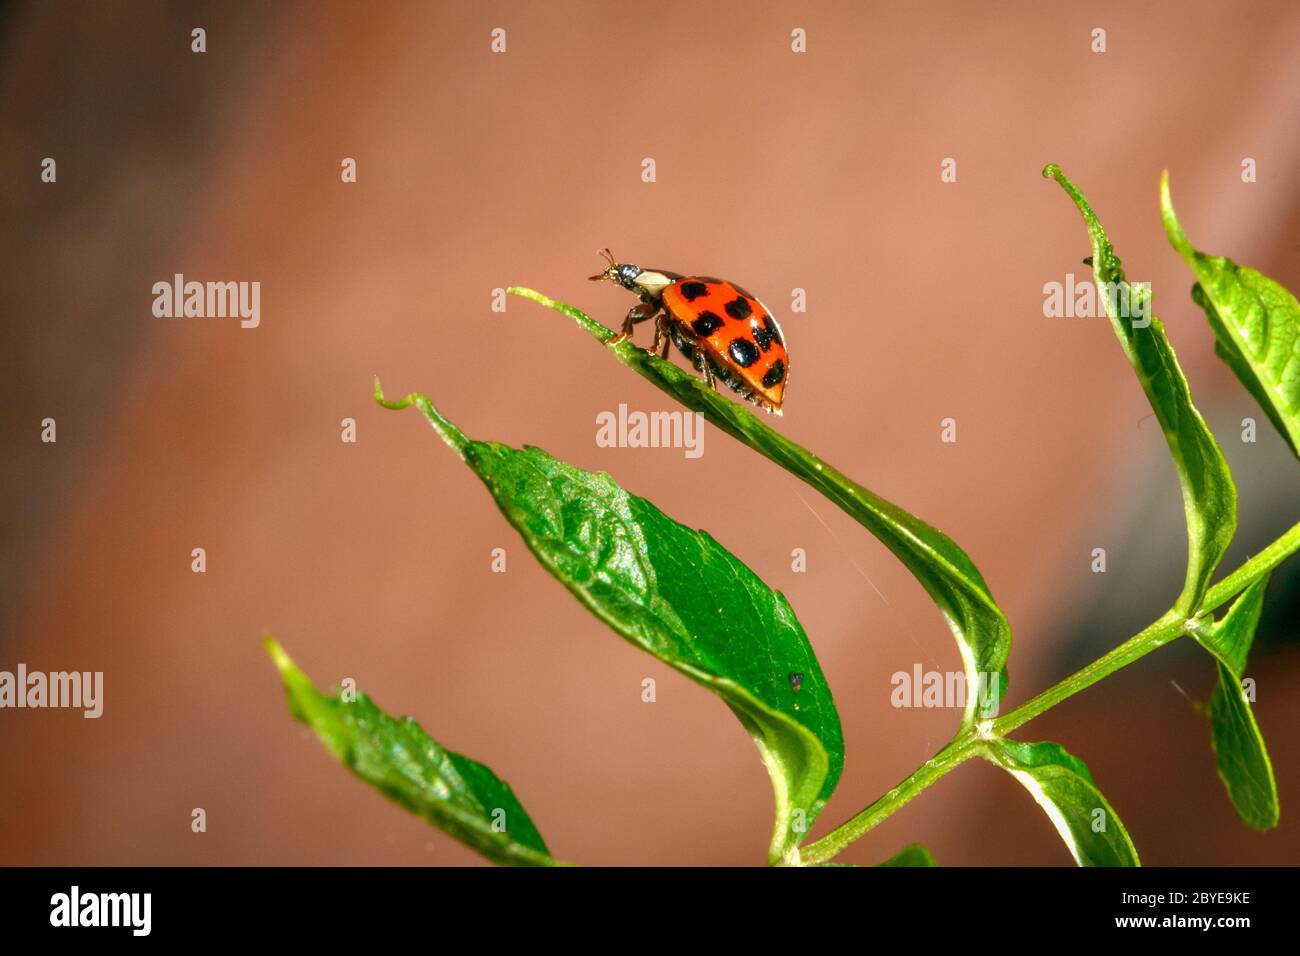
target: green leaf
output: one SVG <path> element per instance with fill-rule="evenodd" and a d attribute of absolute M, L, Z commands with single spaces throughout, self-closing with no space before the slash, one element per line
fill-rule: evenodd
<path fill-rule="evenodd" d="M 903 848 L 893 858 L 876 865 L 880 867 L 935 867 L 936 863 L 932 854 L 922 844 L 913 844 Z M 857 868 L 857 864 L 828 861 L 810 864 L 815 867 Z"/>
<path fill-rule="evenodd" d="M 1266 574 L 1251 583 L 1240 595 L 1219 622 L 1197 620 L 1189 623 L 1189 632 L 1193 638 L 1235 674 L 1240 675 L 1244 673 L 1245 666 L 1262 611 L 1264 595 L 1270 575 Z"/>
<path fill-rule="evenodd" d="M 1250 584 L 1219 622 L 1194 622 L 1188 632 L 1215 657 L 1219 680 L 1209 702 L 1208 713 L 1218 772 L 1241 819 L 1255 829 L 1266 830 L 1278 825 L 1280 813 L 1275 777 L 1262 735 L 1256 723 L 1242 683 L 1242 675 L 1262 610 L 1263 599 L 1268 580 L 1267 575 Z"/>
<path fill-rule="evenodd" d="M 1011 632 L 1006 617 L 994 600 L 982 576 L 968 556 L 946 535 L 852 480 L 815 455 L 775 431 L 748 408 L 715 392 L 694 376 L 626 340 L 610 349 L 618 360 L 691 409 L 700 412 L 712 424 L 815 488 L 871 532 L 908 568 L 935 601 L 958 642 L 968 689 L 988 688 L 984 694 L 967 692 L 962 726 L 995 714 L 1007 684 L 1006 663 L 1011 644 Z M 566 315 L 601 343 L 609 343 L 616 334 L 577 309 L 528 289 L 514 287 L 506 290 Z"/>
<path fill-rule="evenodd" d="M 1215 337 L 1215 352 L 1229 367 L 1263 409 L 1272 423 L 1294 454 L 1300 455 L 1292 433 L 1296 429 L 1294 416 L 1289 424 L 1284 418 L 1268 389 L 1258 377 L 1254 366 L 1243 355 L 1201 285 L 1197 283 L 1192 286 L 1192 300 L 1203 309 Z"/>
<path fill-rule="evenodd" d="M 933 856 L 927 848 L 920 844 L 913 844 L 905 847 L 893 857 L 878 865 L 882 867 L 933 867 L 937 865 Z"/>
<path fill-rule="evenodd" d="M 543 566 L 587 607 L 625 639 L 720 696 L 752 736 L 771 776 L 776 798 L 776 822 L 769 854 L 770 862 L 793 862 L 797 845 L 832 793 L 843 768 L 843 735 L 831 693 L 806 636 L 789 603 L 709 535 L 673 521 L 651 503 L 621 489 L 608 474 L 583 471 L 530 446 L 520 450 L 467 438 L 420 393 L 387 403 L 376 382 L 376 399 L 394 410 L 415 404 L 489 489 L 498 506 Z"/>
<path fill-rule="evenodd" d="M 1184 587 L 1173 608 L 1189 617 L 1200 607 L 1210 579 L 1236 529 L 1236 492 L 1225 458 L 1191 398 L 1190 389 L 1159 319 L 1152 315 L 1150 290 L 1141 285 L 1129 285 L 1120 261 L 1089 202 L 1054 163 L 1044 168 L 1044 176 L 1054 178 L 1077 205 L 1087 226 L 1093 247 L 1092 264 L 1099 290 L 1114 289 L 1117 293 L 1100 295 L 1115 331 L 1162 428 L 1175 465 L 1183 495 L 1189 545 L 1188 564 Z"/>
<path fill-rule="evenodd" d="M 1228 258 L 1204 254 L 1193 247 L 1180 226 L 1171 202 L 1167 170 L 1161 180 L 1162 219 L 1170 245 L 1184 258 L 1197 280 L 1192 292 L 1194 301 L 1204 310 L 1216 337 L 1216 350 L 1265 411 L 1294 453 L 1300 456 L 1300 303 L 1285 287 L 1253 269 L 1241 267 Z"/>
<path fill-rule="evenodd" d="M 1221 662 L 1217 662 L 1219 681 L 1210 701 L 1209 710 L 1212 738 L 1218 772 L 1241 819 L 1255 829 L 1266 830 L 1278 826 L 1280 811 L 1275 777 L 1262 735 L 1255 720 L 1240 678 Z"/>
<path fill-rule="evenodd" d="M 1025 743 L 998 738 L 986 744 L 986 757 L 1012 774 L 1044 810 L 1079 866 L 1140 866 L 1138 855 L 1123 825 L 1097 787 L 1086 765 L 1059 745 L 1051 742 Z"/>
<path fill-rule="evenodd" d="M 275 640 L 267 637 L 263 644 L 280 672 L 293 716 L 313 729 L 330 753 L 354 774 L 384 795 L 494 862 L 511 865 L 562 866 L 551 855 L 533 823 L 508 786 L 485 765 L 447 749 L 427 735 L 412 718 L 395 719 L 384 713 L 362 692 L 352 701 L 320 693 Z"/>

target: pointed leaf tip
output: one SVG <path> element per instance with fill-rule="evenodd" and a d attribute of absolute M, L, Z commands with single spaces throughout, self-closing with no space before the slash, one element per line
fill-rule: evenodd
<path fill-rule="evenodd" d="M 385 796 L 496 863 L 525 866 L 562 866 L 551 856 L 538 831 L 507 783 L 483 764 L 443 747 L 410 718 L 396 719 L 381 711 L 363 692 L 352 699 L 320 693 L 277 642 L 268 636 L 263 643 L 279 670 L 293 716 L 310 727 L 327 750 L 352 773 Z"/>
<path fill-rule="evenodd" d="M 1193 401 L 1190 388 L 1160 320 L 1152 314 L 1149 285 L 1129 283 L 1109 237 L 1086 197 L 1063 173 L 1054 176 L 1079 209 L 1093 245 L 1093 271 L 1100 298 L 1113 329 L 1161 427 L 1176 470 L 1184 502 L 1188 541 L 1188 560 L 1183 588 L 1175 604 L 1175 610 L 1190 617 L 1199 609 L 1212 576 L 1235 532 L 1237 519 L 1237 495 L 1225 457 Z"/>
<path fill-rule="evenodd" d="M 1204 312 L 1214 334 L 1217 353 L 1255 399 L 1295 455 L 1300 458 L 1300 304 L 1290 290 L 1256 270 L 1238 265 L 1227 257 L 1209 255 L 1196 249 L 1188 240 L 1175 214 L 1166 177 L 1161 184 L 1161 214 L 1169 244 L 1182 256 L 1196 280 L 1191 297 Z"/>

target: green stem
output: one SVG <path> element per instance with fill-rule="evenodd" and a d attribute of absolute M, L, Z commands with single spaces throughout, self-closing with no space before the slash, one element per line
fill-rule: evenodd
<path fill-rule="evenodd" d="M 802 849 L 800 859 L 804 865 L 826 862 L 864 835 L 962 762 L 978 754 L 984 738 L 1002 737 L 1077 693 L 1186 633 L 1188 621 L 1172 610 L 1134 636 L 1095 661 L 995 721 L 958 734 L 948 745 L 893 789 L 821 839 Z M 1207 591 L 1201 612 L 1213 611 L 1300 549 L 1300 522 Z"/>
<path fill-rule="evenodd" d="M 994 732 L 999 736 L 1003 736 L 1071 696 L 1096 683 L 1113 673 L 1182 635 L 1186 628 L 1186 621 L 1182 616 L 1171 611 L 1133 637 L 1075 673 L 994 722 Z"/>
<path fill-rule="evenodd" d="M 979 740 L 970 730 L 963 732 L 897 786 L 823 838 L 803 848 L 799 855 L 801 865 L 812 865 L 827 862 L 845 848 L 909 802 L 943 776 L 976 754 Z"/>
<path fill-rule="evenodd" d="M 1202 611 L 1215 609 L 1225 603 L 1256 580 L 1274 569 L 1285 559 L 1300 549 L 1300 522 L 1291 527 L 1288 531 L 1219 582 L 1210 588 L 1202 604 Z"/>
<path fill-rule="evenodd" d="M 380 381 L 376 375 L 374 383 L 374 397 L 378 404 L 390 410 L 402 410 L 414 404 L 425 416 L 447 445 L 452 448 L 463 461 L 466 457 L 466 449 L 472 442 L 451 422 L 442 415 L 427 396 L 418 392 L 411 393 L 398 400 L 389 400 L 385 398 Z"/>
<path fill-rule="evenodd" d="M 1188 620 L 1171 611 L 1139 633 L 1103 656 L 994 722 L 994 730 L 997 735 L 1003 736 L 1064 700 L 1186 633 Z M 1300 522 L 1207 591 L 1201 609 L 1202 613 L 1213 611 L 1270 571 L 1300 547 Z"/>

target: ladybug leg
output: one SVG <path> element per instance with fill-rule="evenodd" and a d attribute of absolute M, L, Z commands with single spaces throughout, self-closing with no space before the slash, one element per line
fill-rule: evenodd
<path fill-rule="evenodd" d="M 709 360 L 701 351 L 697 351 L 693 358 L 693 364 L 697 371 L 703 374 L 705 382 L 712 390 L 716 391 L 716 377 Z"/>
<path fill-rule="evenodd" d="M 631 308 L 624 319 L 620 333 L 607 344 L 612 347 L 632 337 L 634 325 L 652 318 L 659 310 L 659 305 L 644 302 L 640 302 Z"/>
<path fill-rule="evenodd" d="M 656 320 L 654 341 L 648 352 L 652 353 L 659 352 L 662 359 L 666 360 L 671 344 L 671 338 L 669 333 L 667 316 L 661 313 Z"/>

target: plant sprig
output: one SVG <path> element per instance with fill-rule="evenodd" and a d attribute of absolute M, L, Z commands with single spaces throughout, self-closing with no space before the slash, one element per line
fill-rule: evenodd
<path fill-rule="evenodd" d="M 1139 865 L 1133 842 L 1084 763 L 1056 742 L 1022 742 L 1008 736 L 1034 718 L 1160 647 L 1189 634 L 1213 655 L 1220 682 L 1207 709 L 1219 773 L 1242 820 L 1261 830 L 1277 824 L 1277 794 L 1271 763 L 1240 683 L 1269 573 L 1300 548 L 1300 523 L 1213 585 L 1210 581 L 1236 528 L 1236 490 L 1223 455 L 1198 410 L 1161 323 L 1150 312 L 1150 290 L 1129 283 L 1109 239 L 1085 197 L 1056 165 L 1048 165 L 1043 175 L 1056 180 L 1080 209 L 1092 244 L 1091 261 L 1111 325 L 1162 428 L 1182 491 L 1188 527 L 1188 559 L 1183 589 L 1166 614 L 1092 663 L 1003 715 L 982 708 L 974 690 L 983 675 L 996 674 L 994 704 L 1005 690 L 1012 632 L 971 558 L 946 535 L 851 479 L 773 429 L 748 408 L 716 393 L 680 368 L 634 345 L 573 306 L 519 286 L 507 291 L 568 316 L 620 361 L 725 432 L 818 490 L 885 544 L 927 590 L 955 637 L 967 680 L 966 705 L 953 738 L 900 784 L 816 841 L 800 846 L 804 833 L 831 796 L 843 764 L 843 741 L 830 689 L 789 603 L 707 534 L 679 524 L 604 474 L 583 471 L 535 450 L 469 440 L 420 393 L 386 401 L 376 380 L 376 400 L 390 410 L 416 405 L 450 447 L 475 471 L 537 559 L 589 609 L 629 642 L 674 667 L 724 700 L 755 740 L 772 777 L 777 814 L 767 860 L 772 864 L 829 865 L 840 852 L 969 758 L 982 757 L 1012 775 L 1045 811 L 1079 865 Z M 515 801 L 508 788 L 482 765 L 444 750 L 410 723 L 398 723 L 371 708 L 362 719 L 343 698 L 320 695 L 279 649 L 271 644 L 295 709 L 340 759 L 381 791 L 500 863 L 556 863 L 515 800 L 516 835 L 484 837 L 485 801 Z M 1290 293 L 1260 274 L 1194 251 L 1174 217 L 1166 179 L 1162 180 L 1162 213 L 1169 240 L 1199 278 L 1192 297 L 1205 311 L 1222 355 L 1294 449 L 1300 425 L 1300 311 Z M 431 756 L 454 756 L 462 773 L 423 786 L 420 765 L 385 758 L 409 754 L 412 742 Z M 883 865 L 934 865 L 928 850 L 914 844 Z M 446 804 L 454 780 L 462 779 L 460 804 Z M 1237 598 L 1222 621 L 1213 612 Z M 480 791 L 463 781 L 467 767 Z"/>

